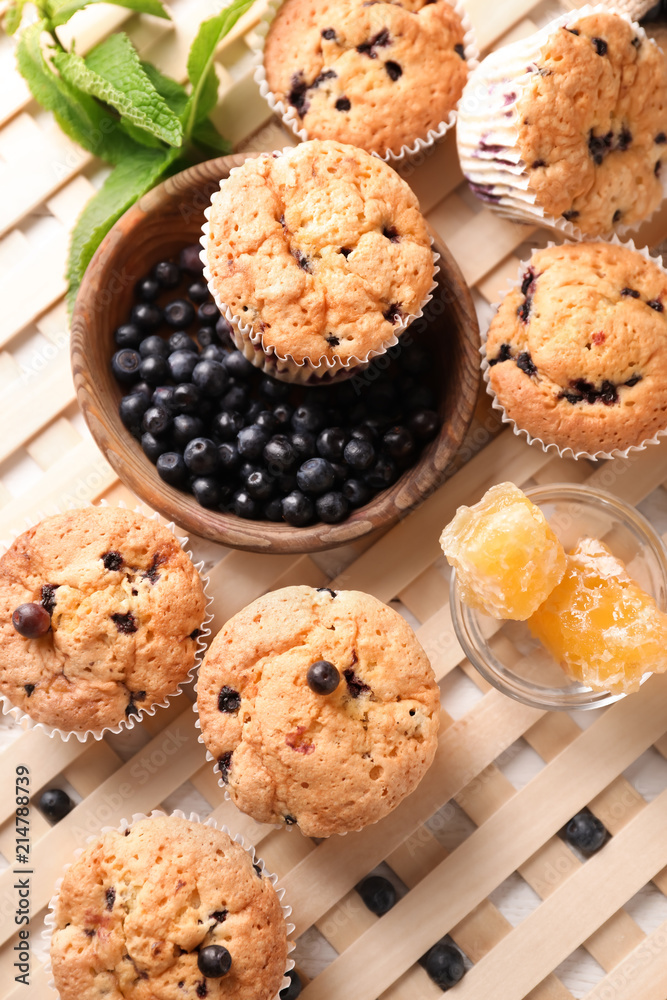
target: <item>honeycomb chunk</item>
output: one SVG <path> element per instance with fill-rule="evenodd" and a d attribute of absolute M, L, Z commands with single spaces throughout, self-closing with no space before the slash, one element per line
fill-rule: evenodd
<path fill-rule="evenodd" d="M 667 671 L 667 616 L 657 606 L 655 600 L 630 578 L 623 563 L 599 540 L 585 537 L 579 541 L 568 557 L 566 570 L 562 580 L 528 622 L 530 629 L 568 674 L 594 689 L 617 693 L 637 691 L 644 673 Z"/>
<path fill-rule="evenodd" d="M 514 484 L 507 482 L 492 487 L 474 507 L 461 506 L 441 535 L 440 544 L 450 564 L 456 568 L 461 597 L 465 603 L 498 619 L 526 620 L 535 612 L 562 578 L 566 564 L 566 553 L 541 512 Z"/>

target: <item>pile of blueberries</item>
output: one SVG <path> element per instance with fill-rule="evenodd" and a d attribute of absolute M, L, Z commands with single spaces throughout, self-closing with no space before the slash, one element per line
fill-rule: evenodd
<path fill-rule="evenodd" d="M 440 425 L 435 393 L 424 381 L 429 366 L 427 352 L 404 334 L 403 342 L 365 371 L 340 384 L 313 388 L 292 385 L 261 373 L 232 344 L 229 325 L 213 301 L 203 278 L 198 245 L 183 249 L 178 261 L 161 261 L 136 285 L 134 304 L 127 322 L 116 328 L 112 371 L 126 392 L 118 408 L 124 425 L 136 437 L 166 483 L 191 493 L 202 506 L 235 514 L 243 518 L 305 526 L 317 521 L 338 523 L 390 485 L 418 459 L 422 446 L 437 435 Z"/>

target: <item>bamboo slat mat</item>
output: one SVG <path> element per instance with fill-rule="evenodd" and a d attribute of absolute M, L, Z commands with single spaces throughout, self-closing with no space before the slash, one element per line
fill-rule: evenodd
<path fill-rule="evenodd" d="M 544 713 L 519 705 L 489 688 L 462 656 L 449 616 L 447 575 L 438 548 L 438 534 L 460 503 L 473 502 L 494 482 L 510 478 L 519 485 L 568 480 L 601 486 L 634 504 L 646 503 L 662 532 L 667 528 L 667 441 L 630 459 L 600 464 L 554 459 L 500 428 L 483 396 L 455 473 L 439 491 L 384 536 L 315 556 L 269 556 L 233 551 L 193 538 L 190 543 L 211 574 L 216 628 L 248 602 L 272 588 L 301 582 L 365 590 L 397 607 L 414 623 L 442 686 L 442 730 L 436 761 L 417 791 L 385 820 L 357 834 L 316 843 L 298 834 L 258 825 L 225 800 L 198 741 L 188 693 L 125 736 L 82 746 L 2 724 L 2 775 L 9 789 L 16 765 L 29 764 L 35 798 L 47 786 L 66 786 L 79 804 L 62 822 L 51 828 L 35 806 L 31 809 L 33 926 L 37 929 L 61 867 L 89 834 L 138 812 L 192 802 L 250 840 L 285 885 L 297 928 L 297 964 L 305 984 L 304 1000 L 427 1000 L 441 995 L 417 959 L 447 933 L 466 955 L 469 972 L 452 994 L 459 1000 L 573 1000 L 667 1000 L 667 682 L 655 677 L 635 696 L 586 717 Z M 69 366 L 63 271 L 69 229 L 91 193 L 101 166 L 67 139 L 34 103 L 13 66 L 12 44 L 2 36 L 0 50 L 0 536 L 6 540 L 40 515 L 73 504 L 100 500 L 134 502 L 91 441 L 75 404 Z M 482 317 L 516 269 L 521 245 L 544 235 L 500 219 L 475 200 L 463 185 L 451 136 L 419 164 L 403 170 L 431 223 L 453 251 L 474 290 Z M 218 54 L 222 101 L 217 123 L 238 148 L 277 148 L 292 141 L 268 114 L 252 80 L 248 47 L 263 1 L 257 1 Z M 81 53 L 123 24 L 145 57 L 183 80 L 188 46 L 199 21 L 216 8 L 201 0 L 181 0 L 173 5 L 173 24 L 110 7 L 93 7 L 72 21 Z M 527 0 L 466 0 L 483 49 L 528 32 L 561 7 Z M 0 872 L 0 990 L 7 1000 L 51 996 L 37 950 L 29 989 L 14 982 L 16 889 L 10 866 Z M 584 862 L 557 834 L 570 817 L 587 804 L 613 835 L 600 854 Z M 379 919 L 362 905 L 354 884 L 381 863 L 400 888 L 400 902 Z M 8 863 L 14 856 L 13 795 L 0 798 L 0 853 Z M 636 243 L 657 246 L 667 237 L 667 205 L 640 232 Z M 506 903 L 506 886 L 518 886 L 530 903 L 516 921 Z M 635 902 L 649 895 L 654 903 L 648 924 Z M 517 781 L 517 760 L 530 759 L 530 779 Z M 588 979 L 571 976 L 573 955 L 585 963 Z M 654 776 L 649 788 L 641 778 L 647 758 Z"/>

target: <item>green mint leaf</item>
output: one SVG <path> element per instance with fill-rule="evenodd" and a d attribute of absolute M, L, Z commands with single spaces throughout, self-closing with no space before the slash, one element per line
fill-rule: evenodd
<path fill-rule="evenodd" d="M 33 96 L 44 109 L 52 112 L 63 131 L 76 142 L 91 153 L 111 163 L 116 163 L 135 149 L 136 145 L 118 126 L 118 121 L 96 101 L 53 72 L 43 53 L 41 45 L 47 21 L 39 20 L 28 26 L 21 32 L 16 51 L 17 63 L 19 70 L 27 82 Z"/>
<path fill-rule="evenodd" d="M 199 122 L 205 120 L 210 114 L 216 106 L 218 97 L 219 80 L 214 65 L 211 65 L 210 69 L 202 81 L 198 102 L 195 114 L 195 122 Z"/>
<path fill-rule="evenodd" d="M 127 35 L 121 32 L 115 34 L 92 50 L 85 59 L 73 53 L 59 52 L 54 56 L 54 62 L 61 75 L 69 84 L 115 108 L 124 119 L 172 146 L 181 146 L 183 131 L 180 121 L 155 89 L 141 66 L 139 58 Z"/>
<path fill-rule="evenodd" d="M 190 135 L 195 124 L 201 116 L 199 110 L 202 93 L 209 93 L 212 82 L 210 75 L 214 56 L 217 46 L 245 12 L 250 9 L 255 0 L 232 0 L 220 13 L 202 23 L 191 47 L 188 59 L 187 69 L 192 91 L 183 116 L 183 123 L 186 136 Z"/>
<path fill-rule="evenodd" d="M 232 144 L 218 132 L 211 120 L 207 118 L 195 125 L 191 135 L 192 143 L 208 156 L 226 155 L 232 152 Z"/>
<path fill-rule="evenodd" d="M 179 155 L 179 150 L 164 149 L 158 150 L 140 149 L 128 154 L 109 176 L 99 191 L 91 198 L 77 221 L 72 234 L 67 267 L 68 291 L 68 306 L 71 311 L 85 271 L 101 241 L 117 220 L 138 199 L 161 180 Z"/>
<path fill-rule="evenodd" d="M 142 61 L 141 66 L 155 89 L 174 113 L 180 117 L 187 103 L 188 97 L 187 92 L 184 86 L 171 78 L 164 75 L 151 63 Z"/>
<path fill-rule="evenodd" d="M 14 0 L 7 8 L 4 19 L 4 26 L 5 30 L 8 35 L 13 35 L 20 25 L 22 18 L 23 10 L 26 0 Z"/>
<path fill-rule="evenodd" d="M 102 2 L 110 2 L 116 5 L 121 6 L 139 13 L 145 13 L 166 19 L 171 17 L 159 0 L 48 0 L 47 10 L 54 27 L 64 24 L 78 11 L 91 4 Z"/>

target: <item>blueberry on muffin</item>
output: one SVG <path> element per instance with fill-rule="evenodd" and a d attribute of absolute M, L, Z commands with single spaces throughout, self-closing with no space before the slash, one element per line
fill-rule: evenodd
<path fill-rule="evenodd" d="M 549 444 L 590 454 L 637 446 L 667 426 L 667 277 L 660 266 L 629 247 L 597 242 L 552 247 L 534 253 L 518 285 L 506 296 L 491 323 L 486 344 L 489 383 L 508 416 L 521 429 Z"/>

